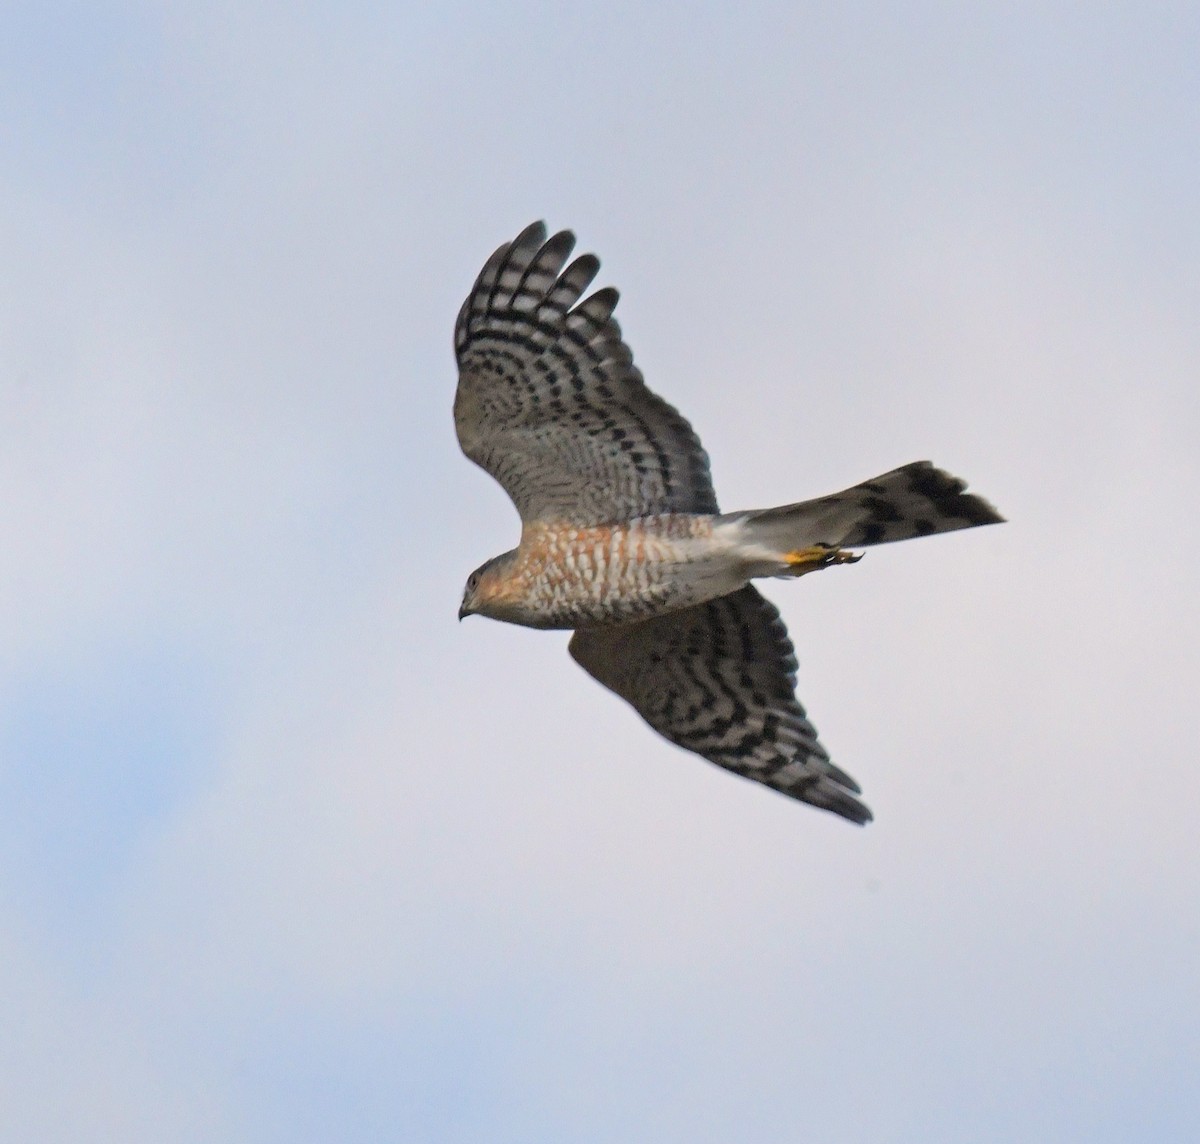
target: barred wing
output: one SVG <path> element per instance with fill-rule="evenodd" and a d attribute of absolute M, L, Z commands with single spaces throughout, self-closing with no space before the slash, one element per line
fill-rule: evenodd
<path fill-rule="evenodd" d="M 454 335 L 460 374 L 455 403 L 456 431 L 464 453 L 498 480 L 525 520 L 552 520 L 584 526 L 667 512 L 716 513 L 717 507 L 706 453 L 686 419 L 646 387 L 612 315 L 618 299 L 616 289 L 604 288 L 579 301 L 599 269 L 599 259 L 587 253 L 563 268 L 576 242 L 570 231 L 562 231 L 547 240 L 545 226 L 539 221 L 489 258 L 460 312 Z"/>
<path fill-rule="evenodd" d="M 657 732 L 676 744 L 738 774 L 861 824 L 871 821 L 871 813 L 855 796 L 861 788 L 832 763 L 794 693 L 797 660 L 778 610 L 751 585 L 732 594 L 698 606 L 634 624 L 577 629 L 568 647 L 572 656 L 594 678 L 629 702 Z"/>

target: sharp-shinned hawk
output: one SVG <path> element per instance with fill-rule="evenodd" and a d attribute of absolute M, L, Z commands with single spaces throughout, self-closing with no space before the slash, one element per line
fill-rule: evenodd
<path fill-rule="evenodd" d="M 872 819 L 855 782 L 832 763 L 794 693 L 796 659 L 779 611 L 749 582 L 756 577 L 791 577 L 859 559 L 846 550 L 1002 521 L 997 512 L 962 482 L 925 461 L 912 463 L 836 494 L 770 509 L 719 513 L 706 454 L 687 420 L 646 387 L 612 315 L 619 295 L 608 287 L 580 300 L 600 266 L 592 253 L 568 261 L 575 236 L 535 223 L 497 250 L 485 264 L 457 318 L 455 345 L 460 374 L 454 409 L 457 434 L 464 453 L 494 477 L 511 497 L 523 521 L 519 546 L 482 564 L 467 580 L 459 617 L 474 613 L 536 628 L 575 629 L 568 650 L 585 671 L 630 703 L 663 737 L 729 770 L 861 824 Z"/>

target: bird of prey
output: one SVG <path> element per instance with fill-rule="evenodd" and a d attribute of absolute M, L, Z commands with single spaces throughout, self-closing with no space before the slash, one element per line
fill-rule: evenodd
<path fill-rule="evenodd" d="M 778 611 L 750 582 L 759 577 L 791 578 L 860 559 L 850 549 L 1000 522 L 999 514 L 960 480 L 921 460 L 829 496 L 772 508 L 720 513 L 710 475 L 709 459 L 688 421 L 646 386 L 613 316 L 619 293 L 607 287 L 582 297 L 601 265 L 592 253 L 568 261 L 576 240 L 568 230 L 550 236 L 540 221 L 500 247 L 486 262 L 458 315 L 454 340 L 460 375 L 454 405 L 457 436 L 465 455 L 495 478 L 513 501 L 523 523 L 518 547 L 484 562 L 467 580 L 459 615 L 477 614 L 536 628 L 574 629 L 568 651 L 586 672 L 627 701 L 664 738 L 733 772 L 862 825 L 872 819 L 857 783 L 832 762 L 794 692 L 797 659 Z"/>

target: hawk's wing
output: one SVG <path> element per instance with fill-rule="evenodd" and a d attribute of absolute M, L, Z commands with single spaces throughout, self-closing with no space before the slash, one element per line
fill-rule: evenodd
<path fill-rule="evenodd" d="M 570 654 L 593 677 L 628 701 L 655 730 L 673 742 L 729 770 L 861 824 L 871 820 L 871 813 L 855 796 L 861 788 L 832 763 L 794 693 L 796 659 L 779 611 L 751 585 L 732 594 L 691 608 L 633 624 L 587 628 L 575 631 L 569 646 Z"/>
<path fill-rule="evenodd" d="M 618 297 L 616 289 L 604 288 L 578 301 L 600 267 L 596 256 L 586 253 L 562 269 L 574 245 L 574 235 L 564 230 L 547 240 L 545 226 L 539 221 L 489 258 L 459 314 L 454 339 L 460 374 L 455 403 L 456 430 L 464 453 L 498 480 L 514 502 L 523 520 L 553 520 L 589 526 L 670 511 L 705 513 L 717 512 L 708 458 L 691 426 L 674 408 L 647 389 L 612 316 Z"/>

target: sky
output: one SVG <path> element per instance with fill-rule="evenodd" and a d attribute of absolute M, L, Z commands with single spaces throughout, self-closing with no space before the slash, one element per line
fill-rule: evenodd
<path fill-rule="evenodd" d="M 0 12 L 0 1137 L 2 1142 L 468 1142 L 1114 1142 L 1187 1139 L 1200 1117 L 1200 902 L 1195 489 L 1200 485 L 1200 15 L 1193 4 L 422 4 L 8 0 Z M 519 522 L 501 490 L 459 454 L 452 427 L 454 315 L 486 255 L 535 218 L 573 229 L 623 296 L 617 315 L 650 385 L 686 412 L 706 443 L 723 508 L 755 508 L 821 495 L 926 456 L 970 481 L 1010 523 L 871 551 L 859 565 L 767 587 L 798 645 L 800 695 L 836 762 L 860 781 L 877 821 L 860 830 L 675 750 L 566 658 L 566 636 L 455 617 L 465 575 L 516 540 Z"/>

